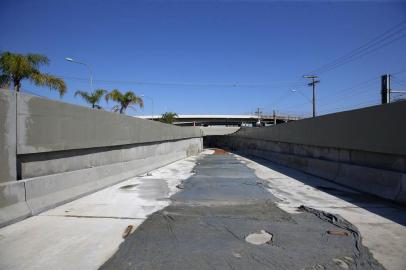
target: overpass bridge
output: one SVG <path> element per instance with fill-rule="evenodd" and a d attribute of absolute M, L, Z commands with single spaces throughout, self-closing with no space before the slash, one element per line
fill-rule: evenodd
<path fill-rule="evenodd" d="M 282 115 L 278 114 L 272 115 L 264 115 L 259 116 L 257 115 L 180 115 L 175 118 L 174 124 L 180 126 L 224 126 L 229 127 L 252 126 L 250 127 L 257 126 L 258 120 L 260 120 L 262 126 L 266 126 L 276 124 L 284 123 L 288 122 L 303 119 L 298 116 Z M 144 119 L 156 120 L 160 119 L 161 115 L 155 115 L 153 116 L 137 116 Z"/>

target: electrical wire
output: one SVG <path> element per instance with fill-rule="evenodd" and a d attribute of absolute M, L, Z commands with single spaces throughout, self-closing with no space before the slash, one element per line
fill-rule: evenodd
<path fill-rule="evenodd" d="M 279 86 L 283 86 L 285 85 L 294 87 L 296 86 L 300 86 L 303 84 L 299 81 L 277 81 L 266 83 L 223 83 L 225 84 L 217 83 L 193 83 L 161 82 L 134 81 L 109 80 L 102 79 L 93 79 L 94 82 L 106 83 L 125 84 L 141 85 L 145 85 L 162 86 L 160 87 L 168 86 L 173 87 L 171 86 L 178 87 L 207 87 L 205 88 L 214 87 L 218 87 L 241 88 L 249 88 L 262 87 Z M 70 80 L 88 81 L 88 78 L 59 75 L 58 77 Z"/>
<path fill-rule="evenodd" d="M 316 74 L 320 74 L 334 69 L 345 64 L 356 60 L 379 49 L 388 45 L 402 38 L 406 37 L 406 35 L 395 36 L 400 33 L 406 30 L 405 23 L 406 25 L 406 21 L 402 21 L 364 44 L 356 48 L 344 55 L 314 70 L 309 73 Z M 388 41 L 388 39 L 394 37 L 394 38 Z"/>

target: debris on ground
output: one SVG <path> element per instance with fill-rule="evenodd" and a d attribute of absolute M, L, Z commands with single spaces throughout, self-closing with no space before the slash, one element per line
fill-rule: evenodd
<path fill-rule="evenodd" d="M 124 239 L 132 232 L 133 226 L 134 225 L 128 225 L 124 231 L 122 235 L 122 239 L 123 237 Z"/>
<path fill-rule="evenodd" d="M 224 150 L 222 149 L 214 149 L 214 151 L 213 155 L 224 155 L 228 153 Z"/>
<path fill-rule="evenodd" d="M 339 230 L 328 230 L 327 233 L 331 235 L 340 236 L 349 236 L 349 233 L 345 231 Z"/>

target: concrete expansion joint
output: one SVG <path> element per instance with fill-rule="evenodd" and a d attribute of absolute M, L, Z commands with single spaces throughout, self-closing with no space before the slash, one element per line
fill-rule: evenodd
<path fill-rule="evenodd" d="M 29 216 L 32 216 L 34 214 L 33 210 L 29 204 L 28 202 L 27 193 L 26 181 L 23 181 L 24 191 L 25 204 L 26 204 L 28 208 L 30 213 L 29 212 Z"/>

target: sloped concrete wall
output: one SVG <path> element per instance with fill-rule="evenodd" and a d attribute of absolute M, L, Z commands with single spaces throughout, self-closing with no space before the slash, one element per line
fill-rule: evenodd
<path fill-rule="evenodd" d="M 198 127 L 202 130 L 203 136 L 223 135 L 226 135 L 231 134 L 236 132 L 241 128 L 239 127 L 229 127 L 215 126 L 212 126 L 208 127 Z"/>
<path fill-rule="evenodd" d="M 101 110 L 96 110 L 88 108 L 27 95 L 20 95 L 18 99 L 17 154 L 24 154 L 100 147 L 133 144 L 136 143 L 148 143 L 162 141 L 176 140 L 194 137 L 201 137 L 201 133 L 198 128 L 190 127 L 181 127 L 119 114 Z"/>
<path fill-rule="evenodd" d="M 370 194 L 401 203 L 406 205 L 406 101 L 404 101 L 356 110 L 332 114 L 311 119 L 306 119 L 270 127 L 258 128 L 244 128 L 233 134 L 226 136 L 211 136 L 205 137 L 205 144 L 209 146 L 224 147 L 248 155 L 264 158 L 326 179 Z"/>
<path fill-rule="evenodd" d="M 400 101 L 398 102 L 332 114 L 290 122 L 274 126 L 258 128 L 241 128 L 236 135 L 241 137 L 265 140 L 323 147 L 329 147 L 341 149 L 347 149 L 360 150 L 370 152 L 405 155 L 406 153 L 406 126 L 405 122 L 406 110 L 406 101 Z"/>
<path fill-rule="evenodd" d="M 0 227 L 37 213 L 126 179 L 200 152 L 203 146 L 201 129 L 192 127 L 180 127 L 104 111 L 87 108 L 0 89 Z"/>

